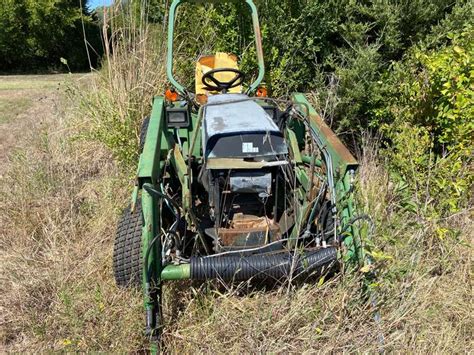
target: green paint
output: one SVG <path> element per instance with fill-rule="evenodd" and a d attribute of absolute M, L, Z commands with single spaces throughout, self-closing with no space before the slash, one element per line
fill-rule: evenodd
<path fill-rule="evenodd" d="M 182 155 L 177 145 L 176 144 L 171 157 L 171 162 L 178 177 L 179 178 L 182 190 L 182 205 L 184 210 L 187 211 L 191 208 L 191 200 L 190 183 L 190 179 L 188 173 L 188 168 Z"/>
<path fill-rule="evenodd" d="M 132 193 L 131 204 L 131 212 L 133 213 L 135 211 L 137 200 L 138 202 L 139 188 L 138 184 L 136 185 L 135 185 Z"/>
<path fill-rule="evenodd" d="M 319 160 L 314 157 L 306 155 L 304 155 L 300 158 L 302 158 L 302 162 L 306 163 L 307 164 L 311 164 L 313 160 L 316 167 L 322 167 L 323 164 L 321 160 Z"/>
<path fill-rule="evenodd" d="M 305 113 L 309 115 L 309 122 L 312 128 L 319 137 L 324 146 L 330 154 L 333 164 L 333 171 L 336 184 L 335 188 L 336 192 L 336 202 L 342 229 L 343 231 L 355 214 L 354 199 L 351 183 L 351 171 L 354 172 L 358 167 L 358 163 L 342 143 L 317 114 L 315 109 L 311 106 L 303 94 L 296 93 L 291 97 L 295 103 L 302 106 L 301 110 Z M 344 244 L 347 250 L 344 259 L 354 265 L 362 265 L 364 261 L 364 255 L 361 240 L 360 230 L 355 226 L 350 226 L 347 231 L 348 235 L 344 240 Z M 296 226 L 295 230 L 299 231 L 308 211 L 309 205 L 306 200 L 296 214 Z M 307 189 L 309 185 L 309 178 L 304 170 L 297 166 L 295 169 L 296 176 L 303 188 Z M 287 129 L 291 150 L 294 152 L 297 148 L 297 134 L 291 129 Z M 312 156 L 301 156 L 301 161 L 311 165 Z M 323 162 L 315 159 L 315 166 L 322 166 Z M 296 238 L 297 234 L 293 231 L 292 238 Z M 293 154 L 297 157 L 296 162 L 300 159 L 297 154 Z"/>
<path fill-rule="evenodd" d="M 196 157 L 201 157 L 201 147 L 202 141 L 201 126 L 201 122 L 199 118 L 199 114 L 193 114 L 191 115 L 192 119 L 192 132 L 189 132 L 190 142 L 189 148 L 192 155 Z"/>
<path fill-rule="evenodd" d="M 300 105 L 303 112 L 309 115 L 309 121 L 312 128 L 320 138 L 323 144 L 327 149 L 332 158 L 335 177 L 339 171 L 342 178 L 348 169 L 356 170 L 358 166 L 358 163 L 348 150 L 334 133 L 330 129 L 319 116 L 314 108 L 309 103 L 304 94 L 299 93 L 295 93 L 291 96 L 293 102 Z"/>
<path fill-rule="evenodd" d="M 146 137 L 144 148 L 140 158 L 138 170 L 138 176 L 139 180 L 150 179 L 153 183 L 157 182 L 161 172 L 160 162 L 161 158 L 161 149 L 166 151 L 170 148 L 167 140 L 163 138 L 163 130 L 165 117 L 164 112 L 164 97 L 155 97 L 154 100 Z"/>
<path fill-rule="evenodd" d="M 305 222 L 308 218 L 312 204 L 305 200 L 302 205 L 297 203 L 297 207 L 295 212 L 296 216 L 295 222 L 295 226 L 293 229 L 288 242 L 289 247 L 292 248 L 296 245 L 296 241 L 301 234 L 303 225 L 304 226 Z"/>
<path fill-rule="evenodd" d="M 183 264 L 179 265 L 168 265 L 164 267 L 161 273 L 161 280 L 179 280 L 190 279 L 190 264 Z"/>
<path fill-rule="evenodd" d="M 289 142 L 289 146 L 293 155 L 294 162 L 297 164 L 303 162 L 302 160 L 302 156 L 300 151 L 297 139 L 295 132 L 291 129 L 287 129 L 286 132 L 287 138 L 287 142 Z"/>
<path fill-rule="evenodd" d="M 176 90 L 182 94 L 185 94 L 186 90 L 181 84 L 176 81 L 173 75 L 173 58 L 174 36 L 174 27 L 176 15 L 176 11 L 179 5 L 185 1 L 183 0 L 175 0 L 172 4 L 170 8 L 169 16 L 168 29 L 168 41 L 167 48 L 168 46 L 167 57 L 167 76 L 172 85 L 176 88 Z"/>
<path fill-rule="evenodd" d="M 255 41 L 257 49 L 258 64 L 259 68 L 259 73 L 257 79 L 252 84 L 249 89 L 247 93 L 251 93 L 255 91 L 261 83 L 264 78 L 265 72 L 264 60 L 261 39 L 261 34 L 258 15 L 257 9 L 254 3 L 250 0 L 246 0 L 246 2 L 249 6 L 251 10 L 252 14 L 252 20 L 254 29 Z"/>
<path fill-rule="evenodd" d="M 345 174 L 344 179 L 340 181 L 337 185 L 338 197 L 340 197 L 343 204 L 343 208 L 340 216 L 343 229 L 351 219 L 355 216 L 354 199 L 353 193 L 351 191 L 351 175 L 349 172 Z M 347 249 L 346 258 L 352 265 L 357 265 L 362 266 L 364 263 L 365 255 L 362 247 L 360 230 L 357 226 L 353 225 L 347 231 L 349 235 L 344 239 L 344 244 Z"/>
<path fill-rule="evenodd" d="M 302 186 L 305 191 L 308 192 L 310 183 L 310 179 L 304 169 L 299 167 L 295 167 L 295 174 L 297 179 Z"/>
<path fill-rule="evenodd" d="M 195 127 L 191 140 L 190 151 L 196 156 L 200 156 L 201 136 L 201 126 L 203 119 L 203 107 L 202 105 L 199 109 L 198 114 L 193 118 L 194 120 L 193 127 Z"/>
<path fill-rule="evenodd" d="M 144 295 L 144 303 L 146 311 L 150 311 L 154 314 L 158 314 L 160 311 L 155 308 L 154 300 L 150 297 L 148 285 L 148 278 L 151 277 L 150 286 L 159 289 L 161 286 L 161 282 L 160 278 L 162 265 L 161 264 L 161 259 L 158 252 L 162 250 L 161 241 L 159 237 L 152 248 L 153 248 L 148 259 L 148 265 L 143 265 L 142 283 L 142 287 Z M 157 202 L 149 193 L 142 189 L 142 217 L 143 221 L 142 234 L 142 255 L 146 255 L 147 252 L 154 237 L 160 230 L 159 219 L 160 208 Z M 157 316 L 157 322 L 160 322 L 159 316 Z M 150 183 L 149 185 L 153 187 Z"/>

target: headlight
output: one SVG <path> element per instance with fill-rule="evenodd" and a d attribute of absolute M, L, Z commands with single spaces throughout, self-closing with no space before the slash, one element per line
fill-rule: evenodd
<path fill-rule="evenodd" d="M 189 114 L 187 106 L 183 107 L 174 107 L 168 108 L 166 109 L 167 119 L 167 123 L 168 127 L 182 128 L 190 126 L 189 125 Z"/>

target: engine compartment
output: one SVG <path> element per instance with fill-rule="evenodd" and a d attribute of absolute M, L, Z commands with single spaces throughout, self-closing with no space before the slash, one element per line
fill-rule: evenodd
<path fill-rule="evenodd" d="M 165 263 L 188 259 L 195 255 L 238 253 L 248 255 L 282 250 L 290 246 L 300 245 L 305 248 L 320 247 L 336 243 L 336 216 L 324 166 L 316 166 L 312 163 L 296 162 L 296 154 L 306 153 L 308 159 L 322 158 L 308 134 L 303 142 L 297 142 L 302 148 L 295 153 L 290 145 L 284 121 L 288 112 L 280 111 L 276 105 L 271 108 L 275 115 L 271 116 L 263 106 L 245 95 L 234 94 L 212 96 L 203 111 L 203 118 L 201 146 L 202 157 L 191 161 L 188 168 L 193 179 L 190 185 L 191 207 L 187 217 L 173 224 L 173 216 L 168 212 L 161 214 L 166 230 L 174 226 L 172 233 L 165 234 L 163 242 L 167 250 L 163 257 Z M 164 193 L 173 198 L 183 195 L 177 171 L 164 174 L 162 189 Z M 297 171 L 313 178 L 303 186 Z M 181 142 L 184 137 L 178 137 L 175 129 L 176 142 Z M 310 201 L 304 209 L 304 201 Z"/>
<path fill-rule="evenodd" d="M 199 174 L 199 181 L 207 192 L 210 214 L 213 226 L 205 229 L 206 235 L 212 238 L 213 252 L 218 252 L 258 247 L 280 239 L 281 235 L 278 220 L 282 213 L 278 209 L 278 183 L 280 171 L 279 167 L 287 163 L 288 148 L 281 132 L 273 120 L 260 105 L 253 101 L 247 101 L 245 95 L 217 95 L 211 97 L 204 113 L 203 140 L 204 163 Z M 247 168 L 242 168 L 243 164 L 247 164 Z"/>
<path fill-rule="evenodd" d="M 276 168 L 261 170 L 206 170 L 202 178 L 207 180 L 205 184 L 209 199 L 210 217 L 214 225 L 205 229 L 206 235 L 210 236 L 213 240 L 214 251 L 217 252 L 234 249 L 261 246 L 279 237 L 279 228 L 277 222 L 278 212 L 276 206 L 278 192 L 276 181 L 278 172 Z"/>

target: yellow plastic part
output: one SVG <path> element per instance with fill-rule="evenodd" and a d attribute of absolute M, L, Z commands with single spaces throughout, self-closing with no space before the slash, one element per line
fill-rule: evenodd
<path fill-rule="evenodd" d="M 202 78 L 205 73 L 211 70 L 219 68 L 229 68 L 238 69 L 237 59 L 236 55 L 219 52 L 214 55 L 204 56 L 199 59 L 196 66 L 195 77 L 196 86 L 195 91 L 197 97 L 202 96 L 206 96 L 216 94 L 216 92 L 208 92 L 202 82 Z M 216 79 L 223 81 L 229 81 L 235 77 L 235 74 L 230 72 L 228 73 L 215 73 Z M 229 89 L 227 93 L 242 93 L 242 85 Z"/>

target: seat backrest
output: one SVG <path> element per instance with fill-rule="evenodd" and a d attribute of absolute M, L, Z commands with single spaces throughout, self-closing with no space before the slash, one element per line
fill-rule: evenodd
<path fill-rule="evenodd" d="M 202 82 L 202 78 L 205 73 L 211 70 L 219 68 L 228 68 L 239 69 L 237 62 L 237 56 L 230 54 L 219 52 L 214 55 L 203 56 L 199 59 L 196 66 L 195 77 L 195 90 L 196 96 L 214 94 L 214 92 L 210 92 L 205 89 L 205 86 Z M 216 79 L 223 81 L 229 81 L 235 77 L 234 73 L 224 73 L 216 73 L 215 75 Z M 241 93 L 242 89 L 242 85 L 235 87 L 228 90 L 228 93 Z"/>

